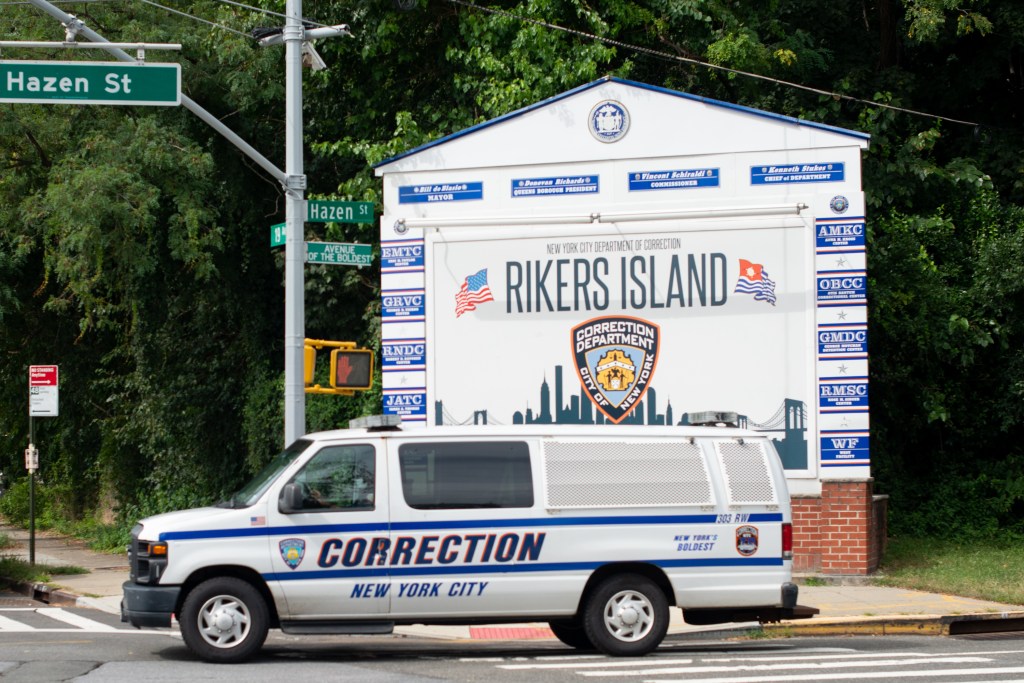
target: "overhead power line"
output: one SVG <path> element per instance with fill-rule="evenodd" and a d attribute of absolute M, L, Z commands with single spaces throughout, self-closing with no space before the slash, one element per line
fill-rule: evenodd
<path fill-rule="evenodd" d="M 152 0 L 139 0 L 142 2 L 180 16 L 202 23 L 252 39 L 254 37 L 249 33 L 209 20 L 160 4 Z M 287 18 L 285 14 L 248 5 L 232 0 L 216 0 L 216 1 L 248 10 L 285 19 Z M 306 19 L 302 19 L 307 28 L 314 26 L 319 27 L 327 27 L 326 25 Z M 98 0 L 85 0 L 89 2 Z"/>
<path fill-rule="evenodd" d="M 959 124 L 977 127 L 977 123 L 905 108 L 852 96 L 728 67 L 628 43 L 621 41 L 527 17 L 521 16 L 505 10 L 480 6 L 466 0 L 448 0 L 450 3 L 489 13 L 503 16 L 523 22 L 597 41 L 620 48 L 657 57 L 663 59 L 696 65 L 741 76 L 760 80 L 833 98 L 896 111 L 917 116 Z"/>
<path fill-rule="evenodd" d="M 250 35 L 242 31 L 205 19 L 165 6 L 151 0 L 140 0 L 141 2 L 164 10 L 173 14 L 177 15 L 224 30 L 243 36 L 251 40 Z"/>

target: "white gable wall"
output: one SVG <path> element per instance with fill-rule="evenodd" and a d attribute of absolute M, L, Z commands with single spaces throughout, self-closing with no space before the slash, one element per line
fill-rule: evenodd
<path fill-rule="evenodd" d="M 817 493 L 822 477 L 869 477 L 865 277 L 860 152 L 868 145 L 866 136 L 622 81 L 603 80 L 415 150 L 377 167 L 384 184 L 384 215 L 381 222 L 385 409 L 414 424 L 491 421 L 580 419 L 654 421 L 702 410 L 737 410 L 789 440 L 801 434 L 808 454 L 787 467 L 794 492 Z M 607 417 L 581 386 L 580 360 L 573 356 L 569 333 L 587 320 L 635 318 L 657 325 L 661 338 L 645 404 L 622 417 L 610 405 Z M 592 109 L 606 99 L 619 103 L 629 114 L 629 131 L 615 142 L 600 142 L 589 130 Z M 763 266 L 774 282 L 775 305 L 737 290 L 741 259 Z M 456 315 L 453 300 L 468 276 L 483 270 L 493 299 Z M 521 194 L 524 186 L 548 181 L 576 187 L 579 193 L 547 186 L 548 194 Z M 726 290 L 701 305 L 691 282 L 711 286 Z M 676 187 L 642 179 L 645 172 L 684 176 Z"/>

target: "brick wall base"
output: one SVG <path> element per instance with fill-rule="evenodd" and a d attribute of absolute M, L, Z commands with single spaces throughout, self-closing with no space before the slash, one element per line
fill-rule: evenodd
<path fill-rule="evenodd" d="M 867 575 L 877 570 L 884 550 L 886 532 L 887 496 L 873 496 L 873 480 L 823 480 L 821 496 L 794 496 L 792 502 L 794 541 L 794 571 L 841 575 Z"/>

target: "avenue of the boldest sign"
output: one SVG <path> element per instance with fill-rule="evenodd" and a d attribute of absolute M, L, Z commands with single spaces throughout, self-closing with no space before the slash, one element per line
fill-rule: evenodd
<path fill-rule="evenodd" d="M 181 73 L 179 64 L 138 64 L 114 62 L 69 62 L 8 60 L 0 62 L 0 102 L 10 103 L 93 104 L 174 106 L 181 103 L 180 90 Z"/>

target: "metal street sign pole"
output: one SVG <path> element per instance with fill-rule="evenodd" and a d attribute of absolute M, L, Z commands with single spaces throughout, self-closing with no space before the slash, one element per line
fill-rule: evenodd
<path fill-rule="evenodd" d="M 301 0 L 286 0 L 285 24 L 282 37 L 285 44 L 286 84 L 286 179 L 285 308 L 285 372 L 284 439 L 286 447 L 305 433 L 304 349 L 304 268 L 305 258 L 304 225 L 305 214 L 304 193 L 306 182 L 304 174 L 302 100 L 302 47 L 303 33 Z"/>
<path fill-rule="evenodd" d="M 29 472 L 29 563 L 35 565 L 35 475 L 38 468 L 38 452 L 35 442 L 34 416 L 57 416 L 59 412 L 58 401 L 59 377 L 59 369 L 57 365 L 31 365 L 29 369 L 28 378 L 29 400 L 28 412 L 29 420 L 29 445 L 25 452 L 25 465 Z"/>
<path fill-rule="evenodd" d="M 29 502 L 30 512 L 29 519 L 30 523 L 29 550 L 29 564 L 35 566 L 35 470 L 30 468 L 29 491 Z M 35 443 L 34 430 L 34 423 L 31 414 L 29 420 L 29 448 L 33 448 Z"/>

